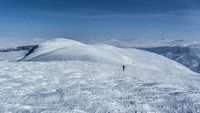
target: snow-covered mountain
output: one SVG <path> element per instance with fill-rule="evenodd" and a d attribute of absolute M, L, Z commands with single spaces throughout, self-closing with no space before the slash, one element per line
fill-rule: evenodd
<path fill-rule="evenodd" d="M 182 46 L 167 47 L 169 46 L 159 47 L 142 48 L 137 48 L 140 49 L 156 53 L 164 56 L 168 58 L 176 61 L 184 65 L 193 71 L 196 72 L 200 73 L 200 45 L 191 45 L 193 46 L 180 47 Z"/>
<path fill-rule="evenodd" d="M 175 40 L 165 39 L 159 40 L 135 39 L 122 39 L 124 40 L 116 39 L 111 39 L 109 40 L 104 39 L 97 41 L 93 40 L 87 41 L 90 43 L 104 43 L 112 45 L 123 48 L 135 48 L 144 50 L 156 53 L 157 54 L 162 55 L 177 62 L 182 64 L 192 70 L 192 71 L 200 73 L 200 42 L 198 41 L 179 40 Z"/>
<path fill-rule="evenodd" d="M 80 38 L 80 41 L 89 44 L 102 44 L 102 43 L 116 46 L 122 48 L 135 48 L 144 50 L 156 53 L 162 55 L 166 57 L 182 64 L 192 70 L 192 71 L 200 73 L 200 42 L 198 41 L 178 40 L 162 39 L 158 40 L 136 39 L 94 39 L 81 40 Z M 0 48 L 0 61 L 6 60 L 11 61 L 15 61 L 21 59 L 31 48 L 35 48 L 39 42 L 44 42 L 44 39 L 25 39 L 20 40 L 14 39 L 1 39 Z M 35 44 L 33 45 L 30 44 Z"/>
<path fill-rule="evenodd" d="M 0 111 L 3 112 L 60 112 L 88 112 L 92 113 L 113 112 L 125 113 L 134 112 L 167 112 L 179 112 L 183 113 L 190 112 L 200 112 L 200 75 L 193 72 L 181 64 L 157 54 L 141 50 L 130 48 L 119 48 L 104 44 L 84 44 L 76 41 L 65 39 L 53 39 L 40 44 L 30 52 L 19 62 L 12 62 L 0 61 Z M 125 71 L 122 71 L 122 65 L 126 66 Z"/>

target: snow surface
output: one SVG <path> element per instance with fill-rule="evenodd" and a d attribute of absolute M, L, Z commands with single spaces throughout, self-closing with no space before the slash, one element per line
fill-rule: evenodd
<path fill-rule="evenodd" d="M 123 49 L 104 44 L 98 45 L 89 45 L 74 41 L 65 39 L 55 39 L 39 44 L 38 49 L 36 49 L 21 62 L 12 62 L 0 61 L 0 112 L 51 112 L 88 112 L 92 113 L 117 112 L 123 113 L 136 112 L 163 112 L 177 112 L 181 113 L 192 112 L 200 112 L 200 75 L 191 71 L 182 65 L 176 62 L 159 55 L 141 50 L 133 49 Z M 122 70 L 122 65 L 126 66 L 124 73 Z"/>
<path fill-rule="evenodd" d="M 0 52 L 0 61 L 6 60 L 7 61 L 18 59 L 22 58 L 27 52 L 28 51 L 13 51 L 11 52 Z"/>

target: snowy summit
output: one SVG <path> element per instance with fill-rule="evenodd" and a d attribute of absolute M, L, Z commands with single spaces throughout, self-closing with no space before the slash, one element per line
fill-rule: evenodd
<path fill-rule="evenodd" d="M 0 61 L 0 111 L 3 112 L 65 112 L 87 112 L 91 113 L 114 112 L 124 113 L 133 112 L 178 112 L 182 113 L 187 112 L 200 112 L 200 75 L 191 71 L 183 65 L 159 55 L 141 50 L 131 48 L 127 49 L 123 48 L 119 48 L 104 44 L 93 45 L 85 44 L 72 40 L 59 38 L 61 39 L 53 39 L 42 43 L 32 50 L 19 62 L 12 62 Z M 125 71 L 121 70 L 123 65 L 125 66 Z"/>

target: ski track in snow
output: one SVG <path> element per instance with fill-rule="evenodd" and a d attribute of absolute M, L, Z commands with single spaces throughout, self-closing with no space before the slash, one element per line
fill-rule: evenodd
<path fill-rule="evenodd" d="M 149 69 L 144 71 L 138 66 L 127 66 L 125 72 L 122 71 L 121 65 L 117 65 L 79 61 L 55 61 L 51 62 L 1 62 L 0 67 L 0 112 L 42 112 L 46 113 L 53 112 L 51 113 L 60 112 L 88 112 L 92 113 L 117 112 L 123 113 L 136 112 L 164 112 L 168 113 L 176 112 L 180 113 L 189 112 L 200 112 L 200 79 L 199 75 L 190 75 L 192 76 L 184 75 L 172 75 L 172 73 L 165 71 L 161 72 Z M 179 78 L 175 76 L 183 76 L 183 80 Z"/>

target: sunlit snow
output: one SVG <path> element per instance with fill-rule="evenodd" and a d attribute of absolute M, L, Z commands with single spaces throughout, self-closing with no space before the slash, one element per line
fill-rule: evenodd
<path fill-rule="evenodd" d="M 92 113 L 117 112 L 123 113 L 136 112 L 178 112 L 182 113 L 187 112 L 200 112 L 200 75 L 191 71 L 182 65 L 176 62 L 159 55 L 141 50 L 133 49 L 124 49 L 102 44 L 98 45 L 89 45 L 74 41 L 65 39 L 54 39 L 40 44 L 33 52 L 19 62 L 12 62 L 0 61 L 0 111 L 3 112 L 56 112 L 88 112 Z M 126 66 L 125 71 L 122 71 L 122 65 Z"/>

